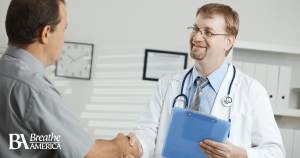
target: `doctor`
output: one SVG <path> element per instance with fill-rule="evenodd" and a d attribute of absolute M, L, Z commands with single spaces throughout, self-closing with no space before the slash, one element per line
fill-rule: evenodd
<path fill-rule="evenodd" d="M 227 94 L 234 72 L 233 65 L 226 63 L 225 58 L 231 50 L 237 36 L 239 27 L 239 18 L 237 13 L 229 6 L 221 4 L 207 4 L 198 9 L 193 26 L 187 29 L 191 31 L 189 40 L 190 46 L 190 55 L 195 61 L 195 65 L 192 67 L 174 74 L 170 74 L 165 76 L 160 79 L 152 96 L 134 125 L 132 132 L 128 135 L 131 139 L 132 144 L 138 143 L 140 147 L 140 156 L 144 158 L 160 158 L 174 99 L 180 94 L 183 80 L 188 71 L 192 69 L 184 84 L 183 92 L 187 97 L 189 108 L 191 108 L 193 100 L 197 94 L 195 94 L 198 87 L 202 93 L 201 101 L 198 110 L 225 120 L 228 120 L 230 116 L 230 107 L 222 105 L 222 100 Z M 257 81 L 236 69 L 235 79 L 231 87 L 230 95 L 232 99 L 231 128 L 231 133 L 229 138 L 224 145 L 207 139 L 203 142 L 199 142 L 199 150 L 203 150 L 206 155 L 213 158 L 219 158 L 224 157 L 229 158 L 285 158 L 285 152 L 279 130 L 275 121 L 271 105 L 265 88 Z M 184 101 L 177 101 L 175 106 L 184 107 Z M 204 82 L 197 85 L 197 78 L 201 78 Z"/>

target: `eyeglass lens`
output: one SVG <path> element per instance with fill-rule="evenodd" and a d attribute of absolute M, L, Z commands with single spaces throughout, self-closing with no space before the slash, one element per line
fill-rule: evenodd
<path fill-rule="evenodd" d="M 212 34 L 204 30 L 199 31 L 199 30 L 192 27 L 188 27 L 188 30 L 187 28 L 189 35 L 194 35 L 199 32 L 200 32 L 201 35 L 207 37 L 211 37 Z"/>

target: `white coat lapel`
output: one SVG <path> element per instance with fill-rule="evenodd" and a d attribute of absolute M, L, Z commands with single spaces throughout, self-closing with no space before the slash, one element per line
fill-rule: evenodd
<path fill-rule="evenodd" d="M 229 88 L 231 81 L 233 77 L 233 73 L 234 73 L 232 64 L 231 64 L 228 69 L 228 71 L 222 83 L 216 98 L 215 101 L 213 108 L 211 112 L 211 115 L 216 116 L 216 117 L 221 119 L 228 120 L 229 118 L 229 113 L 230 107 L 227 107 L 222 104 L 222 98 L 226 96 L 228 93 Z M 237 86 L 239 83 L 239 77 L 236 75 L 230 91 L 230 96 L 234 99 L 232 96 L 234 96 Z"/>
<path fill-rule="evenodd" d="M 185 76 L 192 67 L 191 68 L 183 70 L 183 71 L 176 73 L 172 79 L 171 83 L 172 95 L 172 100 L 173 98 L 172 104 L 174 100 L 180 93 L 181 95 L 181 89 L 183 80 Z M 175 104 L 175 107 L 179 107 L 184 108 L 185 106 L 185 101 L 184 97 L 178 97 L 178 98 Z M 188 81 L 191 74 L 191 72 L 187 77 L 185 81 L 183 90 L 183 94 L 185 94 L 187 86 Z"/>

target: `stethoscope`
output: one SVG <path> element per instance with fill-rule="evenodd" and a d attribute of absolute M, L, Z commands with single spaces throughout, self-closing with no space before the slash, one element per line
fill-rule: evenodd
<path fill-rule="evenodd" d="M 232 99 L 230 96 L 231 87 L 233 82 L 235 78 L 236 70 L 234 66 L 232 64 L 234 71 L 233 77 L 232 79 L 229 87 L 228 94 L 224 97 L 222 99 L 222 104 L 227 107 L 230 107 L 229 118 L 228 122 L 229 121 L 231 124 L 231 116 L 232 108 L 231 104 L 233 100 Z M 177 98 L 182 97 L 184 97 L 185 101 L 185 109 L 189 108 L 188 107 L 188 100 L 186 95 L 184 93 L 183 95 L 183 90 L 185 82 L 185 81 L 187 77 L 192 71 L 194 69 L 190 69 L 192 70 L 189 70 L 187 74 L 186 74 L 182 83 L 181 92 L 178 96 L 176 96 L 173 103 L 173 107 L 174 107 L 177 100 Z M 229 139 L 230 134 L 230 130 L 228 136 Z"/>

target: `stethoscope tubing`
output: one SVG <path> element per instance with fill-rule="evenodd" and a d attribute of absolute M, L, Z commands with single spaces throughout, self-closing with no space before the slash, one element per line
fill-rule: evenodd
<path fill-rule="evenodd" d="M 184 93 L 183 95 L 183 90 L 185 82 L 185 81 L 187 77 L 192 71 L 194 69 L 190 69 L 187 74 L 186 74 L 182 83 L 181 92 L 177 97 L 175 97 L 173 104 L 173 108 L 174 108 L 176 101 L 180 96 L 183 96 L 185 99 L 185 109 L 189 108 L 188 107 L 188 100 L 186 95 Z M 228 93 L 226 97 L 227 97 L 231 98 L 231 102 L 232 102 L 232 98 L 230 97 L 230 93 L 233 82 L 235 78 L 236 72 L 235 66 L 233 65 L 232 64 L 234 71 L 233 78 L 232 78 L 229 88 Z M 230 105 L 229 118 L 228 122 L 231 124 L 231 117 L 232 109 L 232 105 Z M 229 139 L 230 134 L 230 130 L 229 129 L 228 137 Z"/>
<path fill-rule="evenodd" d="M 234 71 L 233 78 L 231 81 L 228 92 L 228 97 L 232 98 L 230 96 L 230 94 L 231 89 L 234 79 L 235 79 L 236 71 L 235 66 L 233 66 Z M 231 124 L 231 118 L 232 106 L 230 106 L 230 110 L 229 121 Z M 231 99 L 231 101 L 232 101 L 232 100 Z"/>
<path fill-rule="evenodd" d="M 230 95 L 231 87 L 235 78 L 236 72 L 235 66 L 233 65 L 232 65 L 234 70 L 233 79 L 231 81 L 230 86 L 228 91 L 228 95 Z"/>
<path fill-rule="evenodd" d="M 188 106 L 187 97 L 184 93 L 183 95 L 183 89 L 185 82 L 186 79 L 189 73 L 190 74 L 191 73 L 193 69 L 190 69 L 187 74 L 186 74 L 182 83 L 181 92 L 174 100 L 173 104 L 173 108 L 174 108 L 176 101 L 178 97 L 183 96 L 185 97 L 185 104 L 186 102 L 185 107 L 186 110 Z"/>

